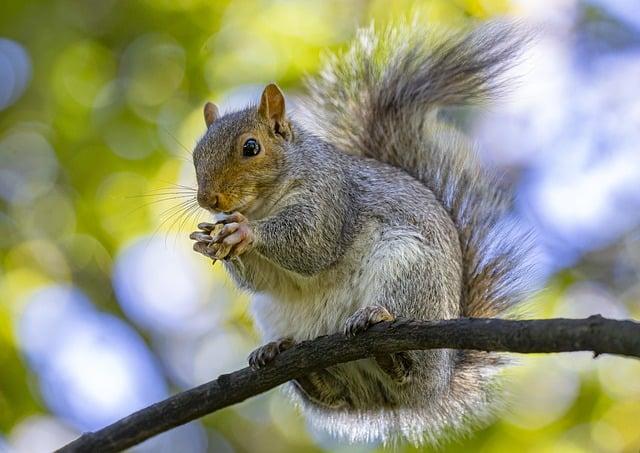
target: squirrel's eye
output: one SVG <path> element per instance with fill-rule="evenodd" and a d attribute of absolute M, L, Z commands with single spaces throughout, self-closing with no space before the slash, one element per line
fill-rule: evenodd
<path fill-rule="evenodd" d="M 249 139 L 244 143 L 243 148 L 243 155 L 249 157 L 251 157 L 257 155 L 260 151 L 260 144 L 254 139 Z"/>

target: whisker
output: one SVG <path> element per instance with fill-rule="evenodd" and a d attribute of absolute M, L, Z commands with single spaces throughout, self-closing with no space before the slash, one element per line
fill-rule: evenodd
<path fill-rule="evenodd" d="M 163 197 L 172 196 L 177 198 L 181 198 L 194 197 L 196 191 L 195 189 L 177 188 L 163 188 L 159 189 L 153 189 L 149 191 L 151 193 L 132 195 L 127 196 L 126 198 L 142 198 Z"/>
<path fill-rule="evenodd" d="M 197 225 L 199 222 L 198 220 L 201 214 L 202 213 L 200 212 L 205 210 L 201 208 L 202 209 L 195 209 L 189 217 L 187 224 Z"/>
<path fill-rule="evenodd" d="M 186 211 L 182 221 L 179 225 L 178 227 L 178 231 L 181 231 L 183 227 L 188 220 L 192 215 L 195 211 L 196 212 L 199 206 L 195 205 L 196 206 L 193 205 Z"/>
<path fill-rule="evenodd" d="M 193 193 L 178 194 L 174 193 L 155 193 L 157 194 L 137 195 L 132 195 L 123 197 L 129 199 L 147 199 L 153 197 L 163 197 L 158 200 L 178 199 L 191 198 L 195 198 Z"/>
<path fill-rule="evenodd" d="M 190 157 L 179 154 L 181 155 L 173 156 L 173 158 L 174 158 L 187 163 L 191 164 L 194 161 Z"/>
<path fill-rule="evenodd" d="M 178 204 L 168 208 L 162 211 L 158 216 L 161 220 L 164 216 L 169 216 L 169 218 L 175 214 L 175 212 L 179 212 L 183 209 L 185 209 L 193 204 L 194 204 L 198 203 L 193 200 L 186 200 Z"/>
<path fill-rule="evenodd" d="M 127 198 L 156 198 L 135 209 L 151 206 L 155 204 L 169 202 L 178 200 L 179 202 L 161 211 L 157 216 L 160 221 L 149 238 L 149 243 L 154 240 L 160 231 L 166 227 L 167 231 L 165 237 L 165 247 L 167 244 L 167 239 L 169 234 L 177 222 L 181 222 L 179 226 L 179 232 L 192 214 L 197 213 L 199 206 L 195 197 L 197 189 L 183 184 L 167 182 L 167 186 L 150 190 L 148 194 L 133 195 Z"/>
<path fill-rule="evenodd" d="M 164 225 L 172 219 L 181 214 L 184 210 L 189 208 L 191 205 L 189 201 L 186 201 L 170 208 L 160 213 L 159 218 L 162 219 L 160 223 L 153 232 L 151 236 L 151 240 L 154 238 Z M 166 235 L 165 237 L 165 247 L 166 245 Z"/>
<path fill-rule="evenodd" d="M 133 209 L 125 215 L 129 215 L 141 209 L 150 207 L 151 206 L 161 203 L 163 203 L 171 201 L 177 198 L 178 197 L 168 197 L 170 198 L 166 198 L 155 200 L 149 201 Z M 196 201 L 192 199 L 187 199 L 177 205 L 179 206 L 183 203 L 194 201 Z"/>
<path fill-rule="evenodd" d="M 167 183 L 167 186 L 153 189 L 150 189 L 149 192 L 153 193 L 162 192 L 177 193 L 196 192 L 197 188 L 181 184 L 171 183 Z"/>
<path fill-rule="evenodd" d="M 161 193 L 195 193 L 196 191 L 195 189 L 191 189 L 174 187 L 165 187 L 167 188 L 163 188 L 153 189 L 149 191 L 150 194 Z"/>
<path fill-rule="evenodd" d="M 187 223 L 191 222 L 194 224 L 196 224 L 200 222 L 196 222 L 201 212 L 202 211 L 206 211 L 198 205 L 197 204 L 197 208 L 193 210 L 193 212 L 190 216 Z"/>
<path fill-rule="evenodd" d="M 177 232 L 179 233 L 181 232 L 185 224 L 188 224 L 190 219 L 194 216 L 193 215 L 198 213 L 200 206 L 196 204 L 197 205 L 193 205 L 185 211 L 184 210 L 183 218 L 182 222 L 178 225 Z M 177 239 L 177 234 L 174 240 L 174 246 L 175 248 L 175 243 Z"/>
<path fill-rule="evenodd" d="M 173 221 L 169 227 L 168 230 L 173 230 L 174 226 L 183 219 L 187 212 L 189 212 L 198 204 L 187 204 L 189 205 L 185 205 L 184 209 L 180 210 L 179 215 L 175 216 Z"/>
<path fill-rule="evenodd" d="M 197 189 L 192 187 L 180 184 L 171 183 L 171 185 L 175 186 L 176 187 L 193 191 L 197 191 Z"/>
<path fill-rule="evenodd" d="M 162 129 L 171 137 L 172 137 L 174 141 L 178 144 L 190 155 L 192 155 L 192 151 L 188 148 L 181 142 L 170 132 L 168 128 L 161 124 L 159 124 Z"/>
<path fill-rule="evenodd" d="M 173 216 L 173 220 L 167 229 L 167 234 L 165 237 L 165 245 L 166 247 L 166 242 L 168 235 L 173 229 L 177 222 L 178 222 L 182 219 L 183 219 L 187 212 L 190 212 L 197 204 L 195 205 L 188 205 L 183 208 L 185 209 L 181 209 L 177 214 Z M 179 233 L 180 229 L 178 229 Z"/>
<path fill-rule="evenodd" d="M 195 188 L 186 187 L 172 186 L 170 187 L 165 187 L 153 189 L 149 190 L 150 193 L 165 192 L 175 192 L 180 193 L 185 192 L 183 193 L 192 192 L 196 192 Z"/>

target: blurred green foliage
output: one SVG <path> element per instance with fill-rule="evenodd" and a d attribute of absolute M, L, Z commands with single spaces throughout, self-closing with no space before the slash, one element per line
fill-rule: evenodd
<path fill-rule="evenodd" d="M 180 222 L 161 222 L 171 201 L 155 203 L 139 196 L 189 179 L 189 149 L 203 130 L 200 108 L 206 99 L 220 100 L 240 85 L 261 84 L 274 80 L 291 92 L 299 88 L 303 75 L 317 69 L 323 50 L 342 47 L 358 27 L 374 19 L 381 22 L 422 10 L 434 21 L 449 25 L 510 11 L 507 0 L 405 1 L 325 1 L 97 0 L 4 0 L 0 9 L 0 35 L 24 46 L 32 61 L 32 75 L 28 88 L 18 102 L 0 113 L 0 140 L 4 152 L 26 165 L 25 174 L 39 181 L 24 198 L 0 201 L 0 433 L 10 440 L 17 425 L 33 415 L 47 413 L 37 381 L 21 355 L 15 329 L 26 297 L 35 289 L 51 282 L 71 282 L 84 291 L 99 309 L 127 319 L 115 299 L 111 277 L 113 261 L 119 250 L 137 235 L 180 229 Z M 510 408 L 497 422 L 474 435 L 445 445 L 450 451 L 632 451 L 640 445 L 640 369 L 639 362 L 607 357 L 592 361 L 585 354 L 522 358 L 523 364 L 510 372 Z M 258 420 L 247 415 L 245 405 L 205 417 L 204 425 L 215 428 L 236 451 L 322 451 L 306 430 L 303 420 L 278 392 L 273 392 L 248 405 L 264 413 Z M 555 316 L 562 312 L 569 288 L 592 277 L 588 269 L 565 270 L 538 299 L 538 315 Z M 234 294 L 227 318 L 255 342 L 243 295 Z M 335 444 L 334 451 L 359 451 Z M 398 447 L 398 451 L 418 451 L 410 447 Z M 149 340 L 149 333 L 140 328 L 140 333 Z M 225 279 L 217 269 L 214 278 Z"/>

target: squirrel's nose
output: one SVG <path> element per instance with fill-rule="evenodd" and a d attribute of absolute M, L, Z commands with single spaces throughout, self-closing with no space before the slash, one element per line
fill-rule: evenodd
<path fill-rule="evenodd" d="M 219 196 L 217 193 L 211 194 L 204 193 L 200 191 L 197 196 L 197 201 L 200 206 L 206 209 L 214 209 L 218 206 Z"/>

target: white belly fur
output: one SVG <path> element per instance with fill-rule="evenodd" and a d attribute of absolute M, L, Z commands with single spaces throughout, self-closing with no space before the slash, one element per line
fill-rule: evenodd
<path fill-rule="evenodd" d="M 358 301 L 353 299 L 353 293 L 348 297 L 348 290 L 336 287 L 305 294 L 303 300 L 294 300 L 283 298 L 264 293 L 256 293 L 252 298 L 252 311 L 258 327 L 262 334 L 265 341 L 270 341 L 283 337 L 291 337 L 297 341 L 311 339 L 324 335 L 341 331 L 348 317 L 355 312 L 360 305 Z"/>
<path fill-rule="evenodd" d="M 356 310 L 366 304 L 370 287 L 367 269 L 372 269 L 367 265 L 370 258 L 370 244 L 354 244 L 344 262 L 358 264 L 349 269 L 345 266 L 336 266 L 340 271 L 334 269 L 326 270 L 313 277 L 305 277 L 284 271 L 272 263 L 266 263 L 263 259 L 259 264 L 260 276 L 264 286 L 256 282 L 252 299 L 252 313 L 265 342 L 284 337 L 290 337 L 297 341 L 302 341 L 342 331 L 346 321 Z"/>

